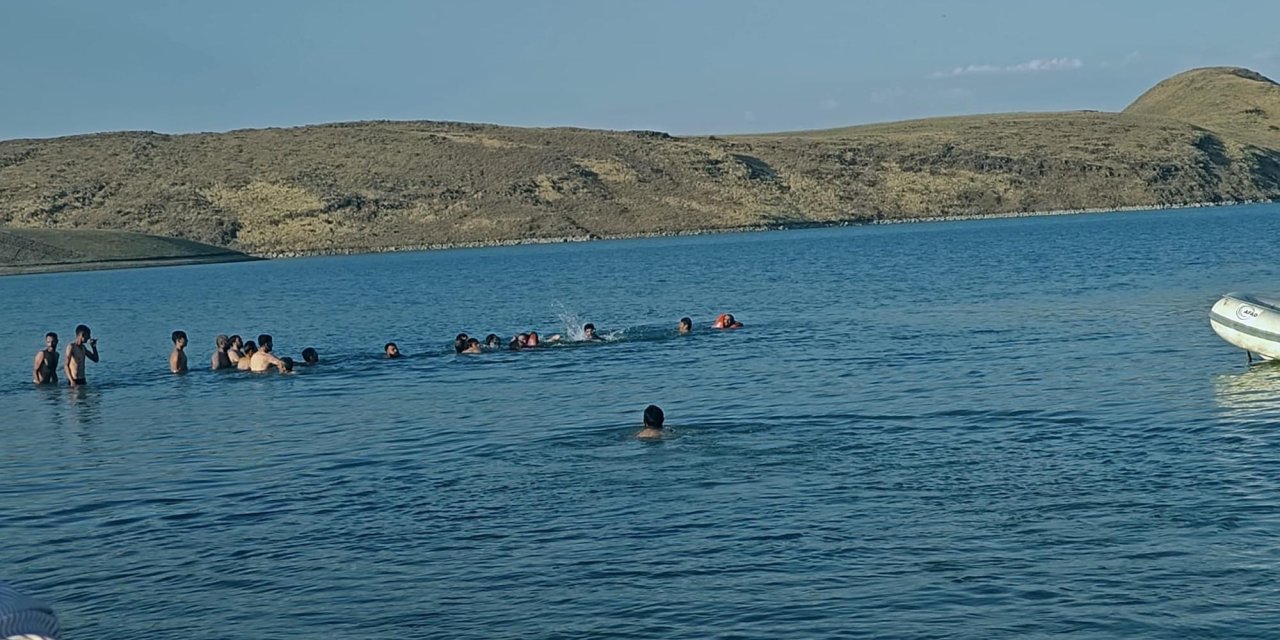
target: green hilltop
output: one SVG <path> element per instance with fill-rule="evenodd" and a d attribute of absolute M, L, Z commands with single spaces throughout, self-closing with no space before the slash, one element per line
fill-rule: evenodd
<path fill-rule="evenodd" d="M 111 229 L 185 239 L 260 255 L 374 251 L 436 246 L 639 235 L 1058 210 L 1122 208 L 1272 199 L 1280 195 L 1280 85 L 1247 69 L 1209 68 L 1189 71 L 1163 81 L 1121 112 L 1023 113 L 943 118 L 766 135 L 675 137 L 659 132 L 521 128 L 445 122 L 365 122 L 185 135 L 130 132 L 0 142 L 0 225 L 24 229 Z"/>

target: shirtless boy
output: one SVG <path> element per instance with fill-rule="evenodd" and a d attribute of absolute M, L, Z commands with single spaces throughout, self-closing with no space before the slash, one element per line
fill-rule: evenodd
<path fill-rule="evenodd" d="M 188 370 L 188 364 L 185 350 L 188 340 L 185 332 L 179 330 L 173 332 L 171 336 L 174 344 L 174 348 L 169 357 L 169 364 L 171 372 L 177 374 L 185 374 Z"/>
<path fill-rule="evenodd" d="M 211 368 L 214 370 L 229 368 L 234 364 L 230 357 L 229 350 L 232 344 L 226 335 L 218 335 L 215 339 L 215 351 L 212 356 L 211 361 Z"/>
<path fill-rule="evenodd" d="M 86 357 L 95 363 L 99 363 L 99 355 L 96 346 L 96 339 L 92 338 L 90 328 L 83 324 L 77 326 L 75 331 L 76 337 L 67 347 L 65 356 L 64 369 L 69 385 L 73 387 L 85 384 L 85 361 Z"/>
<path fill-rule="evenodd" d="M 36 354 L 33 366 L 33 383 L 38 384 L 56 384 L 59 354 L 57 351 L 58 337 L 56 333 L 50 332 L 45 335 L 46 347 Z"/>
<path fill-rule="evenodd" d="M 282 373 L 286 373 L 286 366 L 284 362 L 272 354 L 273 342 L 272 336 L 268 334 L 262 334 L 258 336 L 258 349 L 251 358 L 250 371 L 259 373 L 267 371 L 270 367 L 275 366 Z"/>

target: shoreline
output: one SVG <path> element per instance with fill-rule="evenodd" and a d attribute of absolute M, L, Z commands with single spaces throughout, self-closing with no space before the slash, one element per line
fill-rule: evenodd
<path fill-rule="evenodd" d="M 876 218 L 868 216 L 856 216 L 841 220 L 790 222 L 745 226 L 675 231 L 636 232 L 626 234 L 567 236 L 487 241 L 477 241 L 384 247 L 281 252 L 253 254 L 264 259 L 280 259 L 312 257 L 362 255 L 387 253 L 504 247 L 528 245 L 572 243 L 608 240 L 621 240 L 678 237 L 733 233 L 744 233 L 842 227 L 927 223 L 1093 214 L 1119 212 L 1154 212 L 1172 210 L 1238 206 L 1273 203 L 1278 200 L 1246 200 L 1159 205 L 1139 205 L 1114 208 L 1087 208 L 978 214 L 947 215 L 903 218 Z"/>
<path fill-rule="evenodd" d="M 238 252 L 229 251 L 224 253 L 195 256 L 164 256 L 144 258 L 130 258 L 97 260 L 78 262 L 46 263 L 15 265 L 0 265 L 0 277 L 7 276 L 42 274 L 47 273 L 82 272 L 122 269 L 143 268 L 256 261 L 265 260 L 263 258 Z"/>
<path fill-rule="evenodd" d="M 694 236 L 715 234 L 778 231 L 820 228 L 946 222 L 1091 214 L 1119 212 L 1153 212 L 1180 209 L 1191 209 L 1273 203 L 1274 200 L 1187 203 L 1179 204 L 1130 206 L 1114 208 L 1087 208 L 978 214 L 945 215 L 899 218 L 852 217 L 840 220 L 783 222 L 750 226 L 674 231 L 639 232 L 622 234 L 570 236 L 444 243 L 382 247 L 280 252 L 249 254 L 234 251 L 200 256 L 164 257 L 18 265 L 0 265 L 0 276 L 191 265 L 311 257 L 360 255 L 387 253 L 468 249 L 579 242 Z"/>

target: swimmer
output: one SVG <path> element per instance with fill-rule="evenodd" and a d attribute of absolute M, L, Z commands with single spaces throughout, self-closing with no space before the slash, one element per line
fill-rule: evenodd
<path fill-rule="evenodd" d="M 603 341 L 604 339 L 597 334 L 593 323 L 587 323 L 583 325 L 583 341 Z"/>
<path fill-rule="evenodd" d="M 713 324 L 711 328 L 718 329 L 735 329 L 742 328 L 743 324 L 735 319 L 733 315 L 725 313 L 719 316 Z"/>
<path fill-rule="evenodd" d="M 59 354 L 57 350 L 58 342 L 58 337 L 56 333 L 50 332 L 45 335 L 45 348 L 36 353 L 33 364 L 33 383 L 38 384 L 56 384 Z"/>
<path fill-rule="evenodd" d="M 691 319 L 688 317 L 684 317 L 679 320 L 677 329 L 680 334 L 688 334 L 692 332 L 693 326 Z"/>
<path fill-rule="evenodd" d="M 319 358 L 317 350 L 312 347 L 307 347 L 300 353 L 304 364 L 308 366 L 314 365 L 319 363 Z"/>
<path fill-rule="evenodd" d="M 483 353 L 483 349 L 479 340 L 475 338 L 469 338 L 466 342 L 464 349 L 459 354 L 478 354 Z"/>
<path fill-rule="evenodd" d="M 524 342 L 527 337 L 527 334 L 520 334 L 512 337 L 508 344 L 508 348 L 513 351 L 518 351 L 524 348 Z"/>
<path fill-rule="evenodd" d="M 643 416 L 643 428 L 633 436 L 636 438 L 650 440 L 662 438 L 666 432 L 664 428 L 665 416 L 663 410 L 659 407 L 655 405 L 648 405 L 644 411 Z"/>
<path fill-rule="evenodd" d="M 469 338 L 468 334 L 464 333 L 460 333 L 455 338 L 454 343 L 455 353 L 462 353 L 466 349 Z"/>
<path fill-rule="evenodd" d="M 268 334 L 262 334 L 258 336 L 258 351 L 251 357 L 250 372 L 261 373 L 266 372 L 270 367 L 274 366 L 282 373 L 286 373 L 285 363 L 280 359 L 271 353 L 273 348 L 273 338 Z"/>
<path fill-rule="evenodd" d="M 486 336 L 484 343 L 485 346 L 489 348 L 500 348 L 501 344 L 501 340 L 499 336 L 495 334 L 491 333 Z"/>
<path fill-rule="evenodd" d="M 237 365 L 243 354 L 242 350 L 243 346 L 243 341 L 239 335 L 232 335 L 228 341 L 228 346 L 226 352 L 229 362 L 233 365 Z"/>
<path fill-rule="evenodd" d="M 70 386 L 75 387 L 86 383 L 85 372 L 85 359 L 87 358 L 95 363 L 99 363 L 99 355 L 96 345 L 96 339 L 92 338 L 90 328 L 82 324 L 76 327 L 75 333 L 76 337 L 68 346 L 65 353 L 64 370 Z"/>
<path fill-rule="evenodd" d="M 539 337 L 536 331 L 530 331 L 526 336 L 523 345 L 526 348 L 539 347 Z"/>
<path fill-rule="evenodd" d="M 249 371 L 251 367 L 252 357 L 257 351 L 257 347 L 255 342 L 251 340 L 244 343 L 241 358 L 237 361 L 236 368 L 241 371 Z"/>
<path fill-rule="evenodd" d="M 384 345 L 384 353 L 386 358 L 391 359 L 399 358 L 401 355 L 397 345 L 393 342 L 389 342 Z"/>
<path fill-rule="evenodd" d="M 215 351 L 212 356 L 211 361 L 211 369 L 216 370 L 231 367 L 233 363 L 230 358 L 227 352 L 230 346 L 230 339 L 225 335 L 218 335 L 215 339 Z"/>
<path fill-rule="evenodd" d="M 174 344 L 174 348 L 169 357 L 169 366 L 172 373 L 179 374 L 185 374 L 188 370 L 188 364 L 185 350 L 188 340 L 187 335 L 182 330 L 177 330 L 171 333 L 171 338 Z M 222 337 L 225 342 L 225 336 Z"/>
<path fill-rule="evenodd" d="M 285 357 L 280 359 L 282 366 L 280 369 L 280 373 L 293 373 L 294 368 L 295 364 L 294 360 L 290 357 Z"/>

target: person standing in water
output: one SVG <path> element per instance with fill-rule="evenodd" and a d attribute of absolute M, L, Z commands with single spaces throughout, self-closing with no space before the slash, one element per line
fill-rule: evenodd
<path fill-rule="evenodd" d="M 317 350 L 312 347 L 307 347 L 302 350 L 301 355 L 304 364 L 308 366 L 319 364 L 319 358 Z"/>
<path fill-rule="evenodd" d="M 188 370 L 188 364 L 185 350 L 188 340 L 187 336 L 184 331 L 178 330 L 171 333 L 171 338 L 174 344 L 174 348 L 169 357 L 169 366 L 172 373 L 179 374 L 185 374 Z M 218 336 L 222 339 L 225 348 L 225 336 Z"/>
<path fill-rule="evenodd" d="M 258 351 L 251 357 L 250 372 L 261 373 L 266 372 L 270 367 L 275 366 L 282 373 L 287 372 L 285 363 L 272 353 L 273 345 L 273 338 L 268 334 L 262 334 L 258 336 Z"/>
<path fill-rule="evenodd" d="M 229 338 L 225 335 L 218 335 L 215 339 L 215 351 L 212 356 L 211 361 L 211 369 L 216 370 L 232 367 L 233 363 L 228 352 L 231 345 Z"/>
<path fill-rule="evenodd" d="M 665 416 L 663 410 L 656 405 L 648 405 L 644 411 L 643 416 L 643 428 L 633 436 L 638 439 L 645 439 L 649 440 L 662 438 L 666 433 L 664 428 Z"/>
<path fill-rule="evenodd" d="M 67 377 L 69 385 L 73 387 L 86 384 L 85 369 L 85 361 L 86 357 L 97 364 L 100 360 L 98 351 L 96 347 L 96 339 L 91 337 L 91 331 L 88 326 L 81 324 L 76 327 L 75 333 L 76 337 L 68 346 L 65 353 L 64 372 Z"/>
<path fill-rule="evenodd" d="M 50 332 L 45 335 L 45 348 L 36 353 L 33 364 L 33 382 L 38 385 L 45 384 L 54 384 L 58 382 L 57 375 L 59 354 L 57 350 L 58 342 L 58 337 L 56 333 Z"/>
<path fill-rule="evenodd" d="M 242 354 L 236 365 L 236 369 L 240 371 L 249 371 L 252 360 L 252 356 L 257 352 L 257 347 L 255 342 L 251 340 L 244 343 Z"/>
<path fill-rule="evenodd" d="M 242 338 L 238 335 L 232 335 L 228 340 L 226 351 L 227 358 L 231 365 L 238 365 L 239 360 L 243 355 L 242 351 L 243 345 Z"/>
<path fill-rule="evenodd" d="M 679 320 L 677 329 L 680 334 L 688 334 L 692 332 L 693 326 L 691 318 L 687 317 L 684 317 Z"/>

